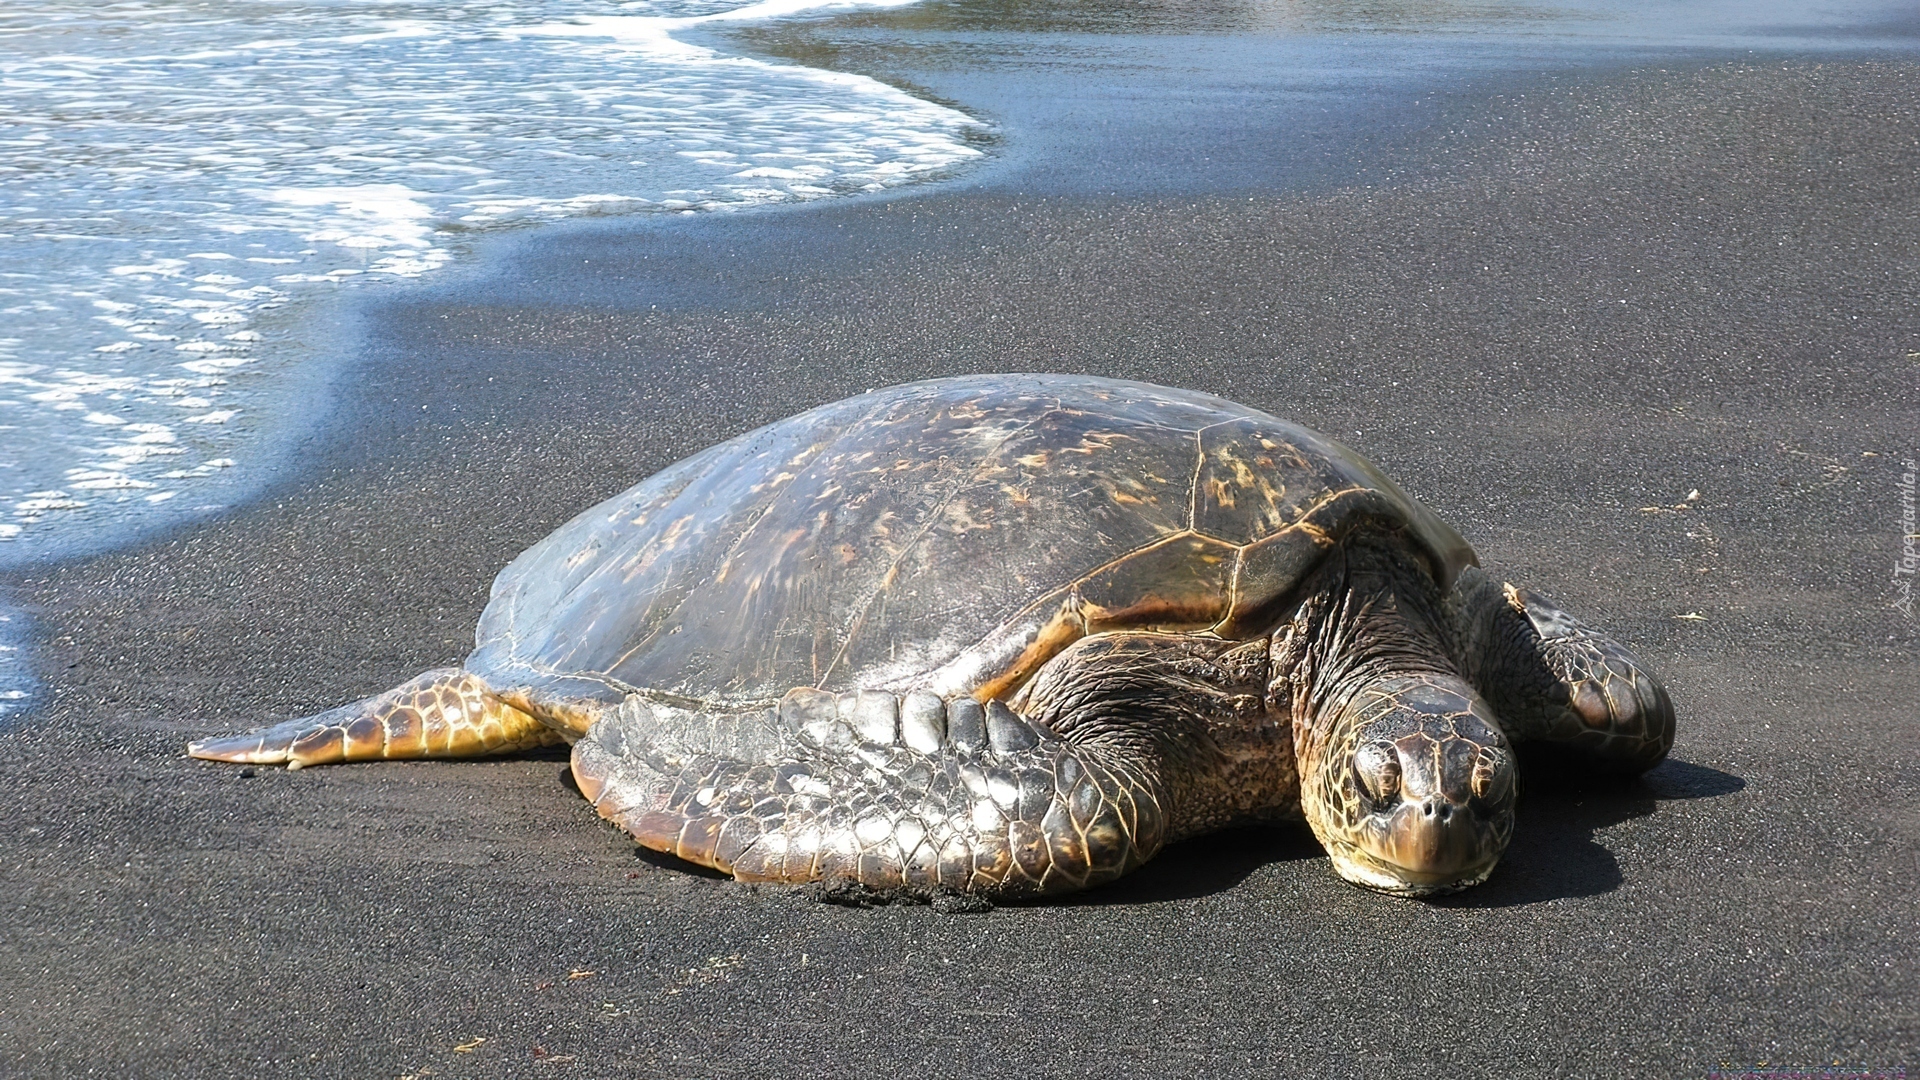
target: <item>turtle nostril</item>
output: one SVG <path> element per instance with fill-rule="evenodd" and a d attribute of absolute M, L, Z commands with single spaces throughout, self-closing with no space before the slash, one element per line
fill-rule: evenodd
<path fill-rule="evenodd" d="M 1452 811 L 1452 805 L 1444 804 L 1439 807 L 1437 814 L 1439 818 L 1444 821 L 1450 818 Z"/>
<path fill-rule="evenodd" d="M 1423 808 L 1423 815 L 1427 817 L 1432 817 L 1435 812 L 1435 805 L 1431 802 L 1427 802 Z"/>

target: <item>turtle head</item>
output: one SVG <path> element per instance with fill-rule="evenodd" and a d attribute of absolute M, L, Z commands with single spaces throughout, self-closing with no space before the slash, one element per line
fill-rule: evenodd
<path fill-rule="evenodd" d="M 1419 896 L 1452 891 L 1479 883 L 1487 877 L 1511 838 L 1517 782 L 1513 756 L 1504 734 L 1489 718 L 1487 707 L 1460 679 L 1442 676 L 1401 676 L 1374 681 L 1357 693 L 1334 725 L 1319 762 L 1303 762 L 1303 802 L 1310 824 L 1330 855 L 1337 874 L 1356 885 L 1399 895 Z"/>

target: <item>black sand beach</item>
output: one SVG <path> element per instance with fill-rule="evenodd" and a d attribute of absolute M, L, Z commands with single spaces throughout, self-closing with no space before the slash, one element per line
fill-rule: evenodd
<path fill-rule="evenodd" d="M 1920 451 L 1920 65 L 1884 58 L 1670 62 L 1458 91 L 1435 122 L 1368 158 L 1379 170 L 1306 186 L 1239 180 L 1102 195 L 1009 166 L 968 185 L 785 211 L 574 228 L 511 242 L 486 276 L 377 306 L 303 467 L 248 506 L 132 550 L 13 576 L 7 587 L 34 615 L 49 699 L 1 741 L 0 1076 L 1338 1075 L 1701 1077 L 1731 1066 L 1913 1066 L 1920 1043 L 1920 751 L 1915 624 L 1892 609 L 1902 463 Z M 184 759 L 188 737 L 319 710 L 463 656 L 492 575 L 520 550 L 590 503 L 723 436 L 874 385 L 991 369 L 1087 372 L 1198 388 L 1302 420 L 1364 451 L 1471 539 L 1492 571 L 1536 587 L 1635 646 L 1668 680 L 1681 720 L 1673 759 L 1635 784 L 1530 775 L 1515 844 L 1487 885 L 1431 904 L 1373 896 L 1335 880 L 1304 827 L 1200 839 L 1084 900 L 969 915 L 831 906 L 644 858 L 569 788 L 563 758 L 256 772 Z"/>

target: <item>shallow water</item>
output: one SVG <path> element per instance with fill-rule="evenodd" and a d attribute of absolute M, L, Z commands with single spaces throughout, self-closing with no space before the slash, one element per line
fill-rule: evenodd
<path fill-rule="evenodd" d="M 1005 135 L 994 168 L 973 170 L 961 181 L 1032 194 L 1177 197 L 1408 180 L 1408 146 L 1476 113 L 1489 94 L 1522 94 L 1562 78 L 1674 63 L 1896 53 L 1910 56 L 1920 44 L 1920 7 L 1907 0 L 1845 0 L 1816 4 L 1760 0 L 1180 0 L 926 0 L 908 7 L 851 13 L 833 19 L 715 27 L 700 39 L 803 63 L 873 74 L 926 90 L 994 123 Z"/>
<path fill-rule="evenodd" d="M 135 0 L 105 8 L 71 0 L 34 0 L 0 14 L 0 241 L 0 537 L 11 549 L 58 550 L 225 499 L 223 479 L 257 465 L 256 443 L 288 419 L 273 415 L 285 373 L 326 350 L 297 332 L 304 307 L 349 285 L 423 277 L 451 263 L 477 230 L 591 214 L 697 210 L 873 190 L 947 171 L 976 157 L 970 117 L 859 76 L 726 55 L 674 40 L 671 31 L 718 20 L 764 17 L 809 7 L 801 0 L 743 6 L 719 0 L 670 0 L 612 5 L 571 0 L 483 0 L 454 8 L 430 3 Z"/>

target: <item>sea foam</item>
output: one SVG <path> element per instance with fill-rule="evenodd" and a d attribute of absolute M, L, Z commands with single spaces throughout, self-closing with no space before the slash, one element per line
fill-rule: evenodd
<path fill-rule="evenodd" d="M 263 411 L 272 374 L 306 358 L 285 333 L 302 307 L 346 284 L 420 277 L 453 262 L 473 230 L 589 214 L 697 210 L 873 190 L 948 171 L 979 155 L 966 137 L 972 118 L 868 78 L 726 55 L 672 37 L 688 26 L 863 4 L 775 0 L 743 7 L 697 2 L 605 4 L 560 0 L 499 0 L 461 5 L 353 2 L 308 6 L 241 0 L 210 7 L 181 0 L 138 0 L 105 8 L 71 0 L 31 0 L 0 13 L 0 107 L 10 119 L 0 138 L 0 540 L 56 542 L 64 520 L 93 532 L 222 471 L 215 461 L 249 462 L 249 443 L 291 419 Z"/>

